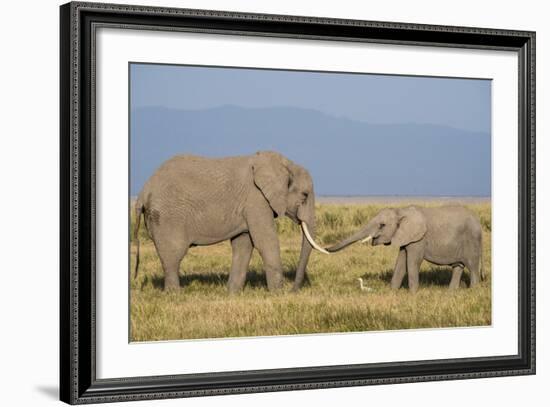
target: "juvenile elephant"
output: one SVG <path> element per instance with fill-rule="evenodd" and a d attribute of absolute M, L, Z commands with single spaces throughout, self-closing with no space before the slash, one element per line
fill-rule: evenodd
<path fill-rule="evenodd" d="M 481 227 L 478 217 L 466 208 L 459 206 L 448 206 L 428 208 L 414 206 L 410 206 L 405 208 L 395 209 L 384 208 L 359 231 L 350 237 L 327 249 L 330 252 L 335 252 L 359 240 L 365 243 L 371 240 L 373 246 L 381 244 L 387 245 L 393 244 L 399 247 L 399 252 L 395 265 L 391 285 L 394 290 L 399 288 L 406 272 L 408 273 L 409 288 L 412 293 L 418 291 L 419 269 L 423 259 L 438 265 L 449 265 L 453 267 L 452 277 L 449 288 L 455 289 L 459 287 L 461 276 L 465 266 L 470 270 L 470 287 L 474 286 L 483 278 L 481 260 L 482 248 Z"/>
<path fill-rule="evenodd" d="M 300 256 L 293 288 L 299 289 L 303 282 L 309 257 L 313 247 L 324 252 L 313 240 L 315 228 L 315 198 L 312 179 L 307 170 L 275 152 L 259 152 L 254 155 L 212 159 L 189 155 L 175 156 L 164 163 L 145 184 L 135 203 L 135 220 L 134 237 L 137 243 L 136 276 L 139 263 L 139 248 L 138 233 L 142 214 L 161 261 L 165 276 L 165 289 L 179 288 L 179 266 L 189 247 L 211 245 L 226 240 L 231 240 L 232 252 L 232 262 L 228 286 L 230 293 L 243 289 L 250 260 L 254 247 L 258 250 L 263 261 L 269 291 L 282 288 L 283 276 L 279 243 L 274 219 L 285 215 L 302 226 L 303 236 Z"/>

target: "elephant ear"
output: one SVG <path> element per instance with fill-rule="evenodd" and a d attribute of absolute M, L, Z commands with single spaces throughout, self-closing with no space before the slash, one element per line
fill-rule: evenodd
<path fill-rule="evenodd" d="M 399 220 L 399 224 L 392 239 L 392 243 L 400 247 L 404 246 L 422 239 L 427 231 L 426 220 L 422 212 L 417 208 L 411 206 L 406 208 L 400 209 L 397 212 Z"/>
<path fill-rule="evenodd" d="M 286 211 L 288 190 L 290 175 L 288 170 L 284 164 L 283 157 L 273 152 L 258 152 L 252 166 L 254 183 L 260 190 L 273 210 L 279 217 L 284 216 Z"/>

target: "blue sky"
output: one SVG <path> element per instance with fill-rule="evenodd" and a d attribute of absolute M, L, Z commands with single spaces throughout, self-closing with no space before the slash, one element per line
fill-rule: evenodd
<path fill-rule="evenodd" d="M 491 82 L 487 80 L 358 74 L 325 73 L 293 71 L 196 67 L 169 65 L 132 64 L 132 107 L 153 106 L 163 106 L 178 109 L 202 109 L 227 105 L 255 107 L 292 106 L 318 110 L 326 114 L 374 123 L 425 123 L 446 125 L 465 130 L 490 132 L 491 120 L 490 110 Z"/>
<path fill-rule="evenodd" d="M 263 115 L 273 113 L 277 120 L 285 122 L 284 112 L 288 112 L 288 120 L 297 112 L 312 111 L 339 120 L 341 129 L 347 129 L 352 122 L 374 125 L 401 126 L 410 137 L 422 138 L 423 125 L 431 133 L 435 125 L 441 135 L 435 142 L 423 140 L 417 147 L 422 150 L 415 154 L 415 142 L 399 156 L 391 156 L 393 166 L 402 164 L 427 175 L 425 179 L 415 179 L 413 186 L 406 176 L 389 178 L 379 177 L 385 181 L 372 191 L 366 186 L 359 188 L 350 181 L 349 188 L 350 194 L 362 194 L 379 193 L 400 195 L 413 193 L 435 195 L 490 195 L 490 150 L 482 155 L 476 153 L 473 165 L 480 166 L 483 176 L 476 177 L 474 173 L 462 172 L 468 163 L 469 154 L 462 156 L 460 165 L 456 165 L 455 174 L 443 170 L 439 180 L 430 173 L 433 166 L 424 154 L 431 142 L 439 155 L 446 154 L 445 145 L 461 151 L 460 140 L 451 140 L 464 134 L 474 134 L 490 145 L 491 119 L 491 80 L 315 72 L 288 71 L 148 64 L 131 64 L 131 85 L 132 139 L 139 137 L 132 150 L 132 171 L 143 173 L 141 166 L 151 172 L 159 163 L 145 162 L 162 160 L 166 154 L 153 155 L 136 149 L 155 150 L 155 140 L 165 135 L 159 129 L 153 137 L 137 133 L 153 125 L 155 116 L 146 115 L 147 109 L 152 107 L 186 112 L 186 124 L 179 127 L 199 128 L 191 114 L 225 109 L 237 108 L 239 117 L 245 114 L 254 115 L 261 107 Z M 220 156 L 217 147 L 223 136 L 239 143 L 239 135 L 248 132 L 255 132 L 263 137 L 258 143 L 258 149 L 268 146 L 277 146 L 279 136 L 262 128 L 249 128 L 250 120 L 232 121 L 231 129 L 210 129 L 219 133 L 219 139 L 209 137 L 196 151 L 181 151 L 198 144 L 184 141 L 191 134 L 180 128 L 181 138 L 174 138 L 173 154 L 186 152 Z M 332 165 L 339 167 L 343 177 L 347 170 L 356 169 L 360 163 L 347 163 L 348 156 L 334 154 Z M 326 175 L 320 182 L 325 194 L 346 194 L 346 189 L 339 185 L 329 185 Z M 366 158 L 363 168 L 371 175 L 383 171 L 378 163 L 377 168 L 370 167 Z M 248 153 L 256 149 L 249 144 L 230 152 Z M 311 128 L 313 132 L 322 120 L 312 115 Z M 375 137 L 371 127 L 365 126 L 365 137 Z M 345 142 L 346 134 L 339 134 L 333 144 Z M 454 193 L 448 182 L 454 182 L 461 187 Z M 301 157 L 293 157 L 291 151 L 282 151 L 299 163 Z M 448 151 L 448 165 L 453 165 L 452 151 Z M 329 141 L 323 144 L 329 151 L 333 149 Z M 456 129 L 465 133 L 447 131 L 446 128 Z M 194 140 L 202 135 L 193 133 Z M 394 134 L 384 130 L 379 134 Z M 319 129 L 319 138 L 324 133 Z"/>

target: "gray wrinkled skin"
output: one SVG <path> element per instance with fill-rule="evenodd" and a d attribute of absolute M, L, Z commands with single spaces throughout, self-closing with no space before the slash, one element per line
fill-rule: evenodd
<path fill-rule="evenodd" d="M 382 210 L 358 232 L 327 249 L 330 252 L 336 252 L 353 243 L 372 235 L 372 246 L 383 244 L 387 245 L 392 244 L 399 247 L 399 253 L 395 265 L 391 285 L 392 289 L 398 289 L 401 285 L 405 274 L 407 272 L 410 292 L 418 291 L 419 269 L 422 261 L 426 260 L 437 265 L 448 265 L 453 267 L 452 277 L 449 288 L 454 289 L 458 288 L 464 267 L 468 268 L 470 272 L 470 287 L 474 286 L 483 278 L 481 266 L 482 240 L 482 234 L 479 218 L 472 212 L 463 206 L 448 206 L 428 208 L 416 206 L 410 206 L 405 208 L 395 209 L 386 208 Z"/>
<path fill-rule="evenodd" d="M 279 242 L 274 217 L 286 215 L 296 223 L 304 221 L 313 235 L 315 230 L 315 199 L 312 179 L 307 170 L 275 152 L 259 152 L 253 155 L 214 159 L 188 155 L 176 156 L 163 163 L 145 184 L 135 203 L 136 220 L 134 235 L 137 241 L 136 274 L 139 266 L 139 242 L 137 238 L 142 214 L 162 264 L 165 276 L 165 289 L 179 289 L 179 266 L 189 247 L 211 245 L 227 240 L 231 240 L 232 252 L 232 262 L 228 285 L 229 292 L 238 292 L 244 287 L 248 267 L 253 249 L 257 249 L 262 259 L 269 290 L 279 290 L 283 283 L 283 271 L 281 262 Z M 294 285 L 295 290 L 301 288 L 312 248 L 308 241 L 303 237 Z"/>

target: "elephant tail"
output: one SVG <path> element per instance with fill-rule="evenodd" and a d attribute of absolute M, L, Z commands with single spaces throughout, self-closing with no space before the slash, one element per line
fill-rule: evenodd
<path fill-rule="evenodd" d="M 136 244 L 136 257 L 134 275 L 134 279 L 137 277 L 139 264 L 140 252 L 139 230 L 141 221 L 141 216 L 143 212 L 143 205 L 141 201 L 138 197 L 136 201 L 134 211 L 135 209 L 135 214 L 134 233 L 133 238 Z"/>

